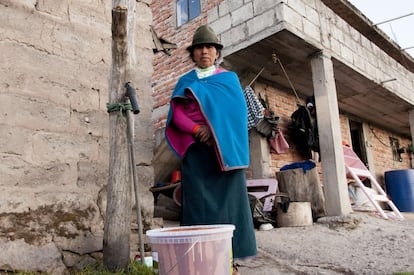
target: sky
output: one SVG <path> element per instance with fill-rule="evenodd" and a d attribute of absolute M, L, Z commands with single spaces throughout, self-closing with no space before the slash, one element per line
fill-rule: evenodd
<path fill-rule="evenodd" d="M 406 48 L 413 47 L 413 48 L 404 50 L 414 58 L 414 14 L 398 19 L 397 18 L 414 13 L 414 0 L 347 0 L 364 14 L 368 18 L 372 21 L 373 24 L 380 23 L 392 19 L 396 19 L 389 22 L 377 25 L 383 31 L 402 48 Z"/>

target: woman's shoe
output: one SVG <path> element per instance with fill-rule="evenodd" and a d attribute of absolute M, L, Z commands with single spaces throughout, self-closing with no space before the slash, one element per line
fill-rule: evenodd
<path fill-rule="evenodd" d="M 238 268 L 240 265 L 236 263 L 234 263 L 233 266 L 233 270 L 232 275 L 241 275 L 240 270 L 239 272 Z"/>

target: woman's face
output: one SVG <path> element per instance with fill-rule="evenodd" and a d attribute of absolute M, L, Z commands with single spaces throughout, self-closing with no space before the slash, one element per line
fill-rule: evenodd
<path fill-rule="evenodd" d="M 206 68 L 211 66 L 214 65 L 215 60 L 219 57 L 219 53 L 214 45 L 210 45 L 206 44 L 205 45 L 201 45 L 195 46 L 194 50 L 193 51 L 193 59 L 198 67 L 202 68 Z"/>

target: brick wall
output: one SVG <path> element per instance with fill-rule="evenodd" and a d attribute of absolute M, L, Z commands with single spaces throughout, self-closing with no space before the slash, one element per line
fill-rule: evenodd
<path fill-rule="evenodd" d="M 393 156 L 389 138 L 392 137 L 397 138 L 399 142 L 401 147 L 407 148 L 411 142 L 410 139 L 400 136 L 394 134 L 388 131 L 372 126 L 369 133 L 367 133 L 369 137 L 368 142 L 369 147 L 373 150 L 373 154 L 375 165 L 375 169 L 376 175 L 379 180 L 383 180 L 384 172 L 391 170 L 406 169 L 410 169 L 410 155 L 406 153 L 401 154 L 402 161 L 393 160 Z"/>
<path fill-rule="evenodd" d="M 153 82 L 154 112 L 153 116 L 155 129 L 159 129 L 165 126 L 165 122 L 167 113 L 169 98 L 179 76 L 185 73 L 194 67 L 194 65 L 186 49 L 191 43 L 194 31 L 201 25 L 207 23 L 207 12 L 224 0 L 207 0 L 201 2 L 201 15 L 189 22 L 178 27 L 176 21 L 176 1 L 153 1 L 151 5 L 153 12 L 153 23 L 158 36 L 171 42 L 177 44 L 177 49 L 173 50 L 171 57 L 162 52 L 155 54 L 153 61 L 154 70 L 153 77 Z"/>
<path fill-rule="evenodd" d="M 280 117 L 280 121 L 279 125 L 291 147 L 289 153 L 285 154 L 271 154 L 271 164 L 273 174 L 278 171 L 283 166 L 289 163 L 297 161 L 303 161 L 295 149 L 295 145 L 290 141 L 288 126 L 291 114 L 296 110 L 296 98 L 293 92 L 288 90 L 284 91 L 271 86 L 257 82 L 254 86 L 255 91 L 268 99 L 269 105 L 271 109 L 276 115 Z M 410 169 L 410 155 L 406 153 L 401 154 L 402 162 L 393 160 L 392 150 L 390 146 L 389 137 L 393 137 L 399 140 L 400 146 L 407 148 L 410 143 L 410 139 L 379 128 L 374 126 L 369 126 L 370 131 L 365 135 L 368 137 L 366 142 L 372 152 L 374 159 L 374 165 L 375 175 L 380 184 L 384 184 L 383 179 L 385 171 L 400 169 Z M 340 124 L 342 140 L 347 143 L 351 144 L 350 130 L 349 126 L 348 117 L 344 115 L 340 115 Z M 319 172 L 321 169 L 320 162 L 318 166 Z"/>

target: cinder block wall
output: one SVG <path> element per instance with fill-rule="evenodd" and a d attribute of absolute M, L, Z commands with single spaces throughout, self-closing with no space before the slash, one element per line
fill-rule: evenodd
<path fill-rule="evenodd" d="M 256 42 L 282 29 L 286 29 L 318 48 L 323 49 L 331 54 L 336 59 L 375 82 L 380 83 L 385 80 L 396 78 L 397 80 L 386 84 L 387 89 L 414 104 L 414 96 L 411 92 L 414 88 L 414 84 L 412 80 L 412 73 L 350 25 L 343 19 L 326 6 L 319 0 L 315 1 L 293 0 L 286 1 L 264 0 L 246 0 L 244 1 L 225 1 L 208 11 L 208 21 L 217 31 L 226 47 L 224 51 L 226 55 L 235 52 Z"/>

